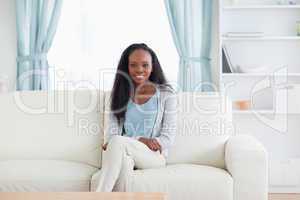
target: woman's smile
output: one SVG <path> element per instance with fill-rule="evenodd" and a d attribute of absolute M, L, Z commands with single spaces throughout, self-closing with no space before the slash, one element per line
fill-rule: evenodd
<path fill-rule="evenodd" d="M 143 75 L 136 75 L 135 78 L 140 79 L 144 79 L 145 76 Z"/>

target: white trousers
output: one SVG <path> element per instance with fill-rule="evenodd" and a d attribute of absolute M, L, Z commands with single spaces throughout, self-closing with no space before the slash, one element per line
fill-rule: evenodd
<path fill-rule="evenodd" d="M 122 169 L 125 156 L 129 156 L 134 162 L 134 167 L 138 169 L 157 168 L 162 167 L 166 165 L 166 161 L 164 156 L 158 151 L 155 152 L 148 148 L 145 144 L 134 139 L 129 137 L 123 136 L 113 136 L 110 141 L 107 147 L 106 151 L 104 151 L 105 155 L 105 159 L 102 164 L 101 173 L 98 186 L 96 190 L 98 192 L 111 192 L 114 186 L 120 175 Z"/>

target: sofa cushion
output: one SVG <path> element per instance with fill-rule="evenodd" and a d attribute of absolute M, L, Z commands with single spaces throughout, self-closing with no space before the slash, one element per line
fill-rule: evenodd
<path fill-rule="evenodd" d="M 98 168 L 88 165 L 80 163 L 63 161 L 51 160 L 12 160 L 8 161 L 0 161 L 0 192 L 54 192 L 89 191 L 90 184 L 90 180 L 93 174 L 98 171 Z"/>
<path fill-rule="evenodd" d="M 31 160 L 46 159 L 76 161 L 92 165 L 96 167 L 100 167 L 101 161 L 101 147 L 103 139 L 102 131 L 103 121 L 103 117 L 102 113 L 103 107 L 103 96 L 102 92 L 94 91 L 79 90 L 75 91 L 26 91 L 4 94 L 0 94 L 0 121 L 6 123 L 1 123 L 0 128 L 0 161 L 11 159 L 19 160 L 24 159 L 33 159 Z"/>
<path fill-rule="evenodd" d="M 178 94 L 178 110 L 177 114 L 178 118 L 177 127 L 177 133 L 174 144 L 169 151 L 169 155 L 167 161 L 168 164 L 184 163 L 208 165 L 223 168 L 225 167 L 225 143 L 233 132 L 231 110 L 231 101 L 218 93 L 197 93 L 183 92 Z"/>
<path fill-rule="evenodd" d="M 131 192 L 167 192 L 169 200 L 181 200 L 185 199 L 192 200 L 206 199 L 213 200 L 233 200 L 233 180 L 229 173 L 225 170 L 213 167 L 201 165 L 183 164 L 176 164 L 174 165 L 168 165 L 167 167 L 163 168 L 140 170 L 135 170 L 132 178 L 129 184 L 128 190 Z"/>

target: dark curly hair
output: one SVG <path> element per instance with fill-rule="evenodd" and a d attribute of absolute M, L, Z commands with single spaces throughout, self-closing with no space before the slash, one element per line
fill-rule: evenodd
<path fill-rule="evenodd" d="M 138 44 L 133 44 L 126 48 L 122 54 L 120 60 L 118 64 L 117 72 L 115 78 L 111 95 L 111 110 L 117 119 L 119 124 L 123 121 L 125 117 L 126 109 L 130 96 L 131 90 L 133 87 L 133 82 L 129 75 L 128 65 L 129 61 L 129 57 L 135 50 L 139 50 L 141 49 L 147 51 L 151 55 L 152 61 L 152 71 L 149 79 L 152 83 L 162 85 L 168 85 L 164 74 L 156 54 L 153 50 L 143 43 L 136 43 Z"/>

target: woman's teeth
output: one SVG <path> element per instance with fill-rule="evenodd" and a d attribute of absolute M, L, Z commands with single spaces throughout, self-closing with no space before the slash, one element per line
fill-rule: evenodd
<path fill-rule="evenodd" d="M 141 79 L 145 77 L 143 76 L 139 75 L 141 76 L 136 76 L 136 78 Z"/>

